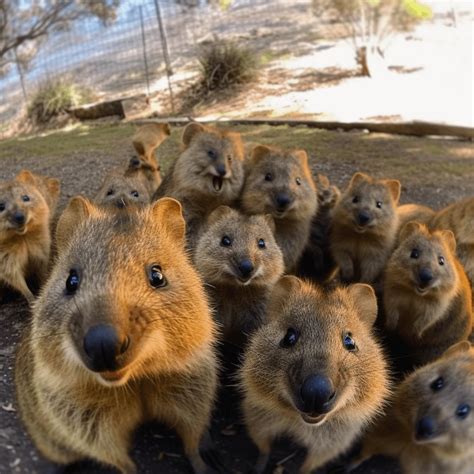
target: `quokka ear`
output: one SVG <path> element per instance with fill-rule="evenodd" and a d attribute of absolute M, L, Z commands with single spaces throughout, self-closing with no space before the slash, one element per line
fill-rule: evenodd
<path fill-rule="evenodd" d="M 295 292 L 302 284 L 301 280 L 295 276 L 290 275 L 286 275 L 281 277 L 274 286 L 270 296 L 268 310 L 268 314 L 270 318 L 278 318 L 279 314 L 281 314 L 282 309 L 291 294 Z"/>
<path fill-rule="evenodd" d="M 360 172 L 356 172 L 352 177 L 350 182 L 349 187 L 359 184 L 362 182 L 367 182 L 371 181 L 371 177 L 368 175 L 364 173 Z"/>
<path fill-rule="evenodd" d="M 58 221 L 55 234 L 58 251 L 60 255 L 67 246 L 78 226 L 85 220 L 99 213 L 98 209 L 86 198 L 82 196 L 76 196 L 71 199 L 68 205 L 61 215 Z"/>
<path fill-rule="evenodd" d="M 165 229 L 166 234 L 174 240 L 180 242 L 184 247 L 186 230 L 182 207 L 178 200 L 168 197 L 164 197 L 151 204 L 149 212 L 150 212 L 153 220 Z"/>
<path fill-rule="evenodd" d="M 418 222 L 414 221 L 410 221 L 404 225 L 400 231 L 399 240 L 401 242 L 405 240 L 415 233 L 427 232 L 427 227 L 424 225 Z"/>
<path fill-rule="evenodd" d="M 271 154 L 272 150 L 271 148 L 265 145 L 258 145 L 253 148 L 253 149 L 251 153 L 250 159 L 253 164 L 256 164 L 264 158 L 270 154 Z"/>
<path fill-rule="evenodd" d="M 211 225 L 223 218 L 223 217 L 238 212 L 228 206 L 223 205 L 219 206 L 210 213 L 207 219 L 207 225 Z"/>
<path fill-rule="evenodd" d="M 308 156 L 306 151 L 301 149 L 297 149 L 299 150 L 294 150 L 291 154 L 298 159 L 303 167 L 307 167 L 308 165 L 308 160 L 309 162 Z"/>
<path fill-rule="evenodd" d="M 330 182 L 327 176 L 322 174 L 318 173 L 316 177 L 316 185 L 320 188 L 329 188 L 330 186 Z"/>
<path fill-rule="evenodd" d="M 450 230 L 441 230 L 440 233 L 442 237 L 448 246 L 448 247 L 453 254 L 457 253 L 456 252 L 456 239 L 454 233 Z"/>
<path fill-rule="evenodd" d="M 367 284 L 357 283 L 349 286 L 347 290 L 352 298 L 355 307 L 359 314 L 359 318 L 371 327 L 375 322 L 377 315 L 377 299 L 373 288 Z"/>
<path fill-rule="evenodd" d="M 28 170 L 23 170 L 18 173 L 18 174 L 15 179 L 20 182 L 23 183 L 36 186 L 37 184 L 36 178 L 33 173 Z"/>
<path fill-rule="evenodd" d="M 161 124 L 157 124 L 162 133 L 166 136 L 170 136 L 171 132 L 170 125 L 167 123 L 159 123 Z"/>
<path fill-rule="evenodd" d="M 45 196 L 52 212 L 55 210 L 59 199 L 61 188 L 61 184 L 59 180 L 55 178 L 46 178 L 46 186 L 49 196 Z"/>
<path fill-rule="evenodd" d="M 243 161 L 245 158 L 244 143 L 243 145 L 242 139 L 240 133 L 234 132 L 226 132 L 224 136 L 229 140 L 231 141 L 233 147 L 234 157 L 236 159 Z"/>
<path fill-rule="evenodd" d="M 384 180 L 384 183 L 387 188 L 391 194 L 392 198 L 396 204 L 399 202 L 401 191 L 401 184 L 399 180 Z"/>
<path fill-rule="evenodd" d="M 192 122 L 186 126 L 183 132 L 182 138 L 182 142 L 186 149 L 189 146 L 194 137 L 201 133 L 205 132 L 205 130 L 206 130 L 204 125 L 198 123 Z"/>
<path fill-rule="evenodd" d="M 472 345 L 469 341 L 465 340 L 457 343 L 449 347 L 442 355 L 443 358 L 452 356 L 453 355 L 458 353 L 462 353 L 470 351 L 472 349 Z"/>

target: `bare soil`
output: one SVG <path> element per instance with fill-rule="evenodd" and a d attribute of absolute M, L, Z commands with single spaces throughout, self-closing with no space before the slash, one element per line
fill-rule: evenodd
<path fill-rule="evenodd" d="M 452 140 L 411 138 L 376 134 L 327 132 L 303 127 L 261 127 L 236 127 L 249 143 L 265 143 L 289 147 L 303 147 L 310 153 L 313 171 L 327 174 L 338 186 L 345 187 L 354 171 L 363 171 L 379 177 L 399 178 L 403 183 L 402 202 L 416 202 L 439 208 L 455 200 L 474 193 L 474 151 L 472 143 Z M 109 126 L 82 126 L 37 137 L 11 140 L 0 142 L 0 180 L 9 179 L 22 169 L 27 168 L 39 173 L 61 178 L 63 188 L 60 204 L 60 211 L 71 196 L 78 194 L 93 196 L 100 186 L 101 181 L 111 168 L 124 167 L 132 152 L 130 138 L 134 129 L 131 125 Z M 30 317 L 26 303 L 19 298 L 0 305 L 0 473 L 47 473 L 52 466 L 40 457 L 30 441 L 18 419 L 12 379 L 15 349 L 23 329 Z M 250 469 L 257 453 L 240 422 L 237 395 L 229 379 L 224 379 L 220 401 L 215 411 L 212 426 L 212 434 L 228 473 L 244 473 Z M 157 425 L 148 425 L 138 431 L 133 456 L 141 473 L 184 473 L 190 471 L 179 440 L 173 432 Z M 284 472 L 295 473 L 303 455 L 291 443 L 284 441 L 277 444 L 273 454 L 271 472 L 278 474 Z M 396 463 L 385 458 L 378 458 L 361 466 L 355 473 L 395 474 L 399 472 Z M 165 171 L 179 152 L 178 142 L 181 130 L 175 128 L 170 139 L 158 150 Z M 71 473 L 98 473 L 114 472 L 93 464 L 82 463 L 66 470 Z"/>

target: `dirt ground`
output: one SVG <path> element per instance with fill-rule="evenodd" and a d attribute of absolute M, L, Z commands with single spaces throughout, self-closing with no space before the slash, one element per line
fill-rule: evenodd
<path fill-rule="evenodd" d="M 418 202 L 438 208 L 462 197 L 474 194 L 474 151 L 472 142 L 436 139 L 424 139 L 373 134 L 328 132 L 302 127 L 236 127 L 250 144 L 259 142 L 284 146 L 305 148 L 311 156 L 313 171 L 325 173 L 338 185 L 344 187 L 357 169 L 380 177 L 399 178 L 402 182 L 402 202 Z M 134 128 L 130 125 L 108 126 L 95 127 L 82 126 L 68 131 L 55 132 L 42 137 L 11 140 L 0 142 L 0 180 L 9 179 L 24 167 L 40 173 L 61 178 L 63 187 L 60 205 L 60 211 L 71 196 L 78 194 L 93 196 L 107 172 L 113 167 L 123 167 L 132 153 L 130 138 Z M 26 435 L 18 420 L 12 380 L 15 348 L 22 330 L 30 317 L 27 305 L 20 298 L 0 305 L 0 473 L 47 473 L 51 466 L 41 458 Z M 250 469 L 257 453 L 240 422 L 237 396 L 228 382 L 224 380 L 220 400 L 214 414 L 212 433 L 228 473 L 244 473 Z M 181 473 L 190 472 L 179 441 L 174 433 L 160 426 L 150 425 L 139 430 L 133 455 L 141 473 Z M 290 443 L 284 441 L 277 444 L 272 457 L 272 468 L 268 471 L 278 474 L 283 472 L 296 473 L 302 454 Z M 383 457 L 362 465 L 355 473 L 360 474 L 397 474 L 399 470 L 394 462 Z M 180 130 L 176 129 L 169 140 L 158 151 L 165 171 L 177 154 Z M 71 473 L 100 473 L 113 472 L 91 464 L 80 464 L 67 470 Z"/>

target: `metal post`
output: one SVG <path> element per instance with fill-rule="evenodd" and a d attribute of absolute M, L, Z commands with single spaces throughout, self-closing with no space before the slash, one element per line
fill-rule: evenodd
<path fill-rule="evenodd" d="M 140 19 L 141 27 L 142 39 L 142 43 L 144 59 L 145 74 L 147 87 L 147 95 L 150 96 L 149 72 L 146 49 L 146 41 L 144 25 L 144 20 L 143 16 L 142 5 L 140 5 L 139 8 Z"/>
<path fill-rule="evenodd" d="M 165 31 L 162 18 L 161 9 L 159 4 L 159 0 L 154 0 L 155 7 L 158 23 L 162 45 L 162 49 L 166 67 L 167 78 L 172 110 L 173 114 L 175 112 L 174 99 L 172 89 L 170 76 L 173 74 L 171 67 L 168 45 Z"/>

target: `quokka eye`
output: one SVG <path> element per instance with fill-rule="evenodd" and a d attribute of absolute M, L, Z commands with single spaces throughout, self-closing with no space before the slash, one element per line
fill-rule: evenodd
<path fill-rule="evenodd" d="M 258 242 L 258 246 L 260 249 L 264 249 L 266 248 L 266 244 L 264 239 L 259 239 Z"/>
<path fill-rule="evenodd" d="M 6 207 L 5 203 L 0 203 L 0 212 L 3 212 L 4 211 Z"/>
<path fill-rule="evenodd" d="M 232 244 L 232 240 L 226 235 L 222 237 L 221 241 L 221 245 L 225 247 L 230 247 Z"/>
<path fill-rule="evenodd" d="M 71 269 L 67 278 L 65 286 L 66 288 L 66 292 L 68 295 L 72 295 L 76 293 L 76 292 L 79 288 L 80 284 L 80 277 L 77 271 L 73 269 Z"/>
<path fill-rule="evenodd" d="M 267 173 L 265 176 L 265 180 L 268 181 L 272 181 L 273 179 L 273 177 L 271 173 Z"/>
<path fill-rule="evenodd" d="M 135 190 L 131 192 L 131 195 L 136 198 L 140 197 L 139 196 L 139 195 L 138 191 Z"/>
<path fill-rule="evenodd" d="M 297 177 L 296 180 L 295 179 L 297 185 L 301 185 L 302 181 L 300 177 Z"/>
<path fill-rule="evenodd" d="M 470 405 L 466 404 L 460 404 L 456 410 L 456 416 L 461 419 L 466 419 L 469 414 L 471 410 L 471 409 Z"/>
<path fill-rule="evenodd" d="M 207 154 L 209 158 L 214 159 L 218 156 L 217 155 L 215 151 L 213 150 L 208 150 Z"/>
<path fill-rule="evenodd" d="M 227 161 L 230 162 L 232 161 L 232 155 L 227 155 Z"/>
<path fill-rule="evenodd" d="M 154 264 L 150 267 L 149 274 L 149 279 L 150 285 L 154 288 L 161 288 L 166 286 L 167 282 L 165 277 L 160 266 L 156 264 Z"/>
<path fill-rule="evenodd" d="M 110 189 L 108 190 L 106 195 L 109 196 L 113 195 L 114 194 L 114 190 L 112 189 Z"/>
<path fill-rule="evenodd" d="M 357 350 L 357 346 L 350 332 L 343 334 L 343 344 L 345 349 L 351 352 L 353 352 Z"/>
<path fill-rule="evenodd" d="M 359 202 L 359 198 L 358 196 L 354 196 L 352 200 L 353 203 L 357 203 Z"/>
<path fill-rule="evenodd" d="M 297 342 L 299 338 L 299 334 L 298 331 L 293 328 L 288 328 L 288 329 L 284 337 L 280 342 L 280 346 L 284 348 L 288 348 L 294 346 Z"/>
<path fill-rule="evenodd" d="M 445 263 L 445 258 L 442 256 L 441 255 L 438 259 L 439 265 L 443 266 Z"/>
<path fill-rule="evenodd" d="M 444 387 L 444 378 L 440 376 L 436 379 L 430 384 L 430 387 L 432 391 L 436 392 L 440 390 Z"/>
<path fill-rule="evenodd" d="M 23 194 L 22 199 L 24 202 L 28 202 L 30 201 L 30 197 L 28 195 L 24 195 Z"/>
<path fill-rule="evenodd" d="M 382 209 L 382 203 L 381 201 L 377 201 L 376 203 L 376 207 L 380 209 L 381 207 Z"/>
<path fill-rule="evenodd" d="M 412 249 L 410 256 L 410 258 L 414 259 L 418 259 L 419 257 L 419 250 L 417 249 Z"/>

